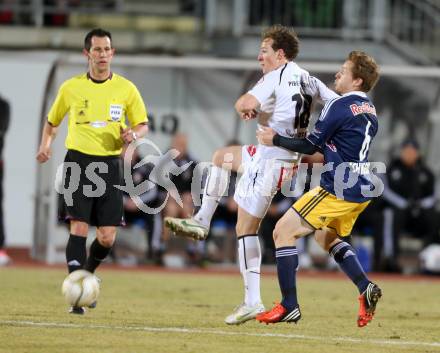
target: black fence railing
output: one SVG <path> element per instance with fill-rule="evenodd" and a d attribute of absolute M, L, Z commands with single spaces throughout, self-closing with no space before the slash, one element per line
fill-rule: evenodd
<path fill-rule="evenodd" d="M 425 1 L 409 0 L 390 0 L 391 8 L 389 28 L 389 35 L 398 41 L 414 49 L 423 53 L 436 63 L 440 63 L 440 1 L 436 0 Z"/>

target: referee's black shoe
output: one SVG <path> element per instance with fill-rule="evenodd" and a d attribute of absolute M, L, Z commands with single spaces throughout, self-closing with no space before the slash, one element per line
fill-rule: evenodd
<path fill-rule="evenodd" d="M 71 314 L 84 315 L 85 313 L 85 309 L 84 307 L 72 306 L 71 306 L 69 310 L 70 315 Z"/>

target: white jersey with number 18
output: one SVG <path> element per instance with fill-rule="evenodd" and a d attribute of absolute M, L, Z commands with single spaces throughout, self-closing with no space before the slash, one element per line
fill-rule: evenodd
<path fill-rule="evenodd" d="M 302 138 L 306 136 L 309 123 L 312 100 L 319 97 L 324 103 L 333 98 L 339 97 L 336 93 L 327 88 L 322 82 L 308 73 L 293 62 L 289 62 L 279 68 L 264 75 L 260 80 L 248 93 L 254 96 L 260 104 L 262 112 L 271 114 L 266 124 L 273 129 L 281 136 Z M 267 158 L 297 159 L 296 153 L 278 147 L 258 146 L 266 151 L 262 154 Z"/>

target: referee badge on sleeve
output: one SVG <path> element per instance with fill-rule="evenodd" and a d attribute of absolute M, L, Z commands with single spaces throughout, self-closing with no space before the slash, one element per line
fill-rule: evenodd
<path fill-rule="evenodd" d="M 110 107 L 110 116 L 112 121 L 120 121 L 122 116 L 123 108 L 123 106 L 118 104 L 111 104 Z"/>

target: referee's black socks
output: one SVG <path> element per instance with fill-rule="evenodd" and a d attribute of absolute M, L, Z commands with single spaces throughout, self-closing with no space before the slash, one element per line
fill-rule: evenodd
<path fill-rule="evenodd" d="M 69 274 L 70 273 L 78 269 L 82 269 L 86 261 L 87 254 L 86 253 L 86 237 L 79 236 L 70 234 L 68 242 L 66 248 L 66 260 Z"/>
<path fill-rule="evenodd" d="M 111 247 L 107 248 L 100 244 L 97 238 L 96 237 L 90 247 L 90 251 L 85 268 L 88 271 L 93 273 L 100 264 L 107 256 L 110 252 L 111 251 Z"/>

